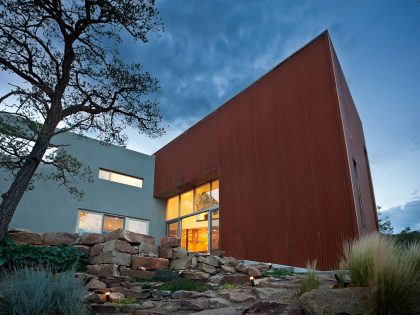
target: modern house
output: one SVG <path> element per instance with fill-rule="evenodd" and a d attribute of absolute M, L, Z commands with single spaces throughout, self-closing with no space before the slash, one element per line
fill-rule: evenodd
<path fill-rule="evenodd" d="M 12 221 L 12 227 L 43 231 L 105 232 L 121 227 L 159 237 L 166 235 L 180 237 L 182 246 L 188 250 L 204 252 L 220 250 L 238 258 L 304 267 L 309 260 L 317 259 L 319 269 L 336 268 L 343 242 L 378 229 L 376 209 L 362 125 L 329 36 L 324 32 L 244 90 L 151 156 L 114 146 L 105 146 L 95 140 L 70 134 L 63 135 L 57 142 L 71 144 L 69 150 L 81 161 L 89 165 L 97 177 L 94 183 L 81 183 L 87 195 L 80 201 L 74 199 L 54 182 L 37 182 L 35 190 L 26 193 Z M 0 182 L 0 193 L 8 188 L 8 183 Z"/>

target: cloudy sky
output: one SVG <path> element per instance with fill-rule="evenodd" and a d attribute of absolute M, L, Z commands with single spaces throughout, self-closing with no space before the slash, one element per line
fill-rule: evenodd
<path fill-rule="evenodd" d="M 152 36 L 149 43 L 145 45 L 127 42 L 122 51 L 125 57 L 139 61 L 159 79 L 163 91 L 159 98 L 168 134 L 160 139 L 149 139 L 130 132 L 129 148 L 151 154 L 207 114 L 214 110 L 325 29 L 329 31 L 363 123 L 372 172 L 377 203 L 391 219 L 397 232 L 407 225 L 420 230 L 420 2 L 416 0 L 393 0 L 320 1 L 300 0 L 288 1 L 272 0 L 223 1 L 211 0 L 160 0 L 157 4 L 166 29 L 159 37 Z"/>

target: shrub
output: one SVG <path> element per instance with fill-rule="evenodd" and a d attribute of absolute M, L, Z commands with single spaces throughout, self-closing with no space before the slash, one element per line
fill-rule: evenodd
<path fill-rule="evenodd" d="M 289 276 L 293 276 L 294 274 L 295 273 L 290 270 L 285 268 L 280 268 L 282 269 L 276 269 L 266 270 L 262 272 L 262 275 L 266 277 L 283 278 L 281 277 Z"/>
<path fill-rule="evenodd" d="M 87 293 L 82 281 L 74 276 L 74 271 L 70 270 L 55 274 L 51 270 L 40 267 L 34 268 L 24 267 L 24 268 L 6 271 L 2 270 L 2 276 L 3 280 L 0 284 L 0 290 L 2 293 L 2 308 L 7 314 L 16 315 L 30 315 L 37 314 L 50 315 L 55 314 L 78 315 L 87 314 L 87 310 L 82 302 Z"/>
<path fill-rule="evenodd" d="M 226 283 L 219 286 L 221 287 L 218 288 L 223 289 L 234 289 L 236 286 L 233 284 Z"/>
<path fill-rule="evenodd" d="M 416 299 L 420 293 L 419 271 L 420 261 L 420 246 L 413 244 L 408 247 L 403 247 L 396 245 L 392 239 L 375 234 L 371 234 L 353 242 L 345 245 L 343 264 L 349 269 L 351 280 L 353 285 L 362 286 L 369 285 L 372 290 L 370 301 L 370 311 L 375 314 L 399 314 L 412 312 L 416 306 Z"/>
<path fill-rule="evenodd" d="M 42 266 L 50 268 L 56 271 L 66 270 L 72 268 L 76 270 L 84 270 L 87 263 L 87 255 L 76 248 L 72 246 L 61 245 L 49 247 L 40 247 L 29 245 L 16 244 L 7 237 L 5 237 L 0 243 L 0 267 L 10 269 L 28 266 Z"/>
<path fill-rule="evenodd" d="M 180 290 L 192 291 L 196 291 L 201 292 L 206 290 L 209 288 L 207 284 L 195 281 L 184 279 L 175 279 L 177 280 L 172 280 L 162 284 L 159 287 L 160 290 L 172 291 L 173 292 Z"/>
<path fill-rule="evenodd" d="M 300 287 L 298 291 L 298 294 L 302 294 L 318 288 L 320 283 L 319 278 L 316 272 L 316 261 L 313 262 L 308 264 L 307 268 L 308 270 L 301 282 Z"/>

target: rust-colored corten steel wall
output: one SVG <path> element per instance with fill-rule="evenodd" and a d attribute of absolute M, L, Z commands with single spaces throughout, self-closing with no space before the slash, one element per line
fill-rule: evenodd
<path fill-rule="evenodd" d="M 305 267 L 309 260 L 317 259 L 319 269 L 335 268 L 341 253 L 342 242 L 377 229 L 376 213 L 367 160 L 363 150 L 364 140 L 361 124 L 326 31 L 260 79 L 156 153 L 155 184 L 155 197 L 166 198 L 213 178 L 220 178 L 221 238 L 221 247 L 228 254 L 239 258 Z M 353 166 L 353 155 L 357 163 L 363 206 L 363 210 L 359 210 Z M 365 228 L 361 223 L 361 213 L 365 216 Z"/>

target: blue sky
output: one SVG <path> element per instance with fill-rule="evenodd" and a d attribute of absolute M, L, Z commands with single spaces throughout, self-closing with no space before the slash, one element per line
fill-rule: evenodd
<path fill-rule="evenodd" d="M 263 0 L 231 1 L 160 0 L 157 4 L 166 29 L 159 37 L 151 36 L 148 45 L 138 44 L 127 41 L 122 48 L 122 53 L 126 58 L 140 61 L 160 82 L 163 91 L 159 98 L 168 135 L 158 139 L 149 139 L 129 130 L 130 140 L 127 147 L 146 153 L 152 153 L 247 86 L 293 52 L 324 30 L 328 29 L 363 123 L 371 167 L 377 204 L 382 206 L 397 231 L 408 225 L 420 230 L 420 2 L 416 0 L 374 1 L 276 1 Z"/>

